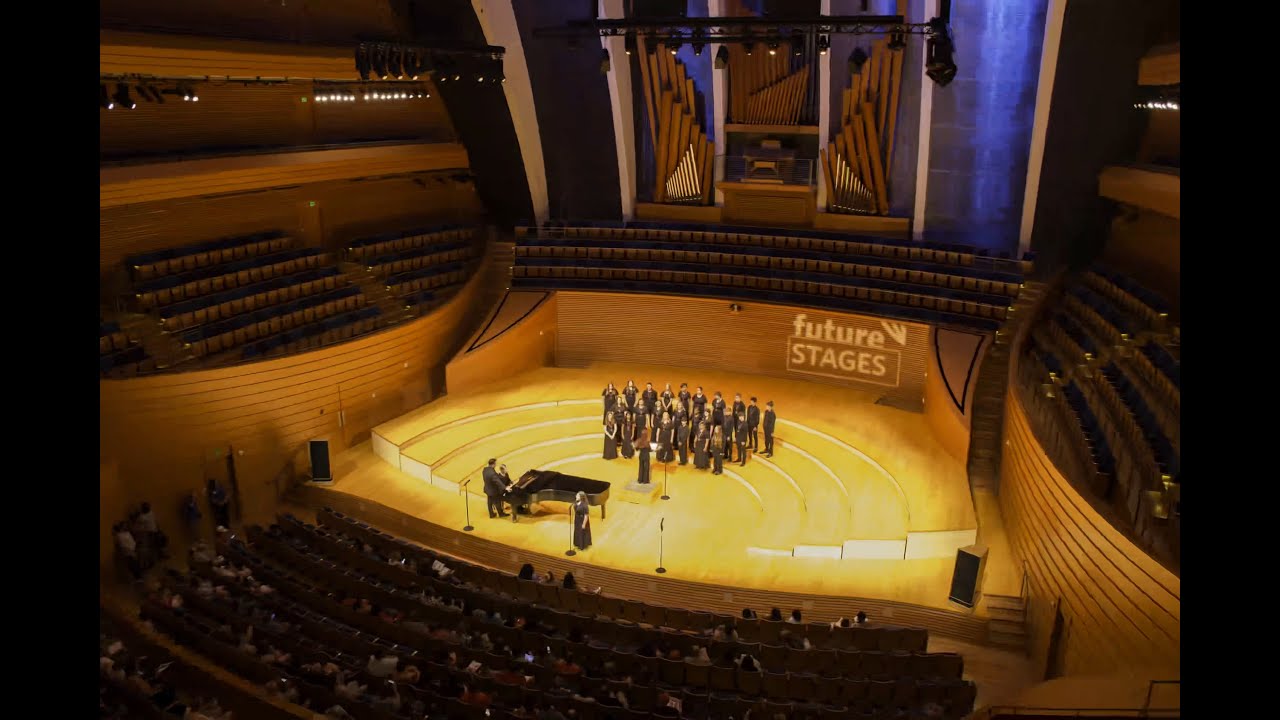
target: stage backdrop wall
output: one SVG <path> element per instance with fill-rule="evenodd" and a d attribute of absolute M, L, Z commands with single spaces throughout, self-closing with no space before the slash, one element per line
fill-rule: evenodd
<path fill-rule="evenodd" d="M 866 316 L 760 303 L 742 303 L 741 311 L 732 313 L 726 300 L 615 293 L 559 292 L 556 364 L 565 367 L 584 367 L 595 361 L 694 366 L 704 364 L 746 373 L 834 384 L 864 390 L 896 406 L 919 410 L 923 401 L 925 371 L 931 346 L 931 326 Z"/>

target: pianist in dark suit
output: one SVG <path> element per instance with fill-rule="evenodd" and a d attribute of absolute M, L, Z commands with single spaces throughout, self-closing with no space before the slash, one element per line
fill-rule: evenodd
<path fill-rule="evenodd" d="M 496 469 L 496 458 L 491 458 L 482 472 L 483 487 L 487 500 L 488 511 L 491 518 L 507 516 L 502 507 L 502 498 L 506 491 L 507 484 L 498 473 Z"/>
<path fill-rule="evenodd" d="M 591 546 L 592 540 L 589 519 L 589 504 L 585 493 L 579 490 L 576 494 L 573 506 L 573 520 L 574 524 L 573 537 L 573 544 L 579 550 L 586 550 Z"/>
<path fill-rule="evenodd" d="M 776 423 L 776 415 L 774 409 L 774 404 L 771 400 L 766 403 L 766 409 L 764 413 L 762 422 L 765 439 L 765 444 L 764 455 L 771 458 L 773 454 L 773 436 Z"/>
<path fill-rule="evenodd" d="M 639 431 L 638 437 L 635 442 L 636 449 L 639 454 L 639 470 L 637 480 L 637 484 L 649 484 L 650 480 L 650 451 L 651 453 L 650 440 L 651 437 L 649 428 L 644 428 Z"/>

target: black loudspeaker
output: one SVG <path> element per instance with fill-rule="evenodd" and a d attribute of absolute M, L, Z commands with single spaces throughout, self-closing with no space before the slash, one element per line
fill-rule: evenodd
<path fill-rule="evenodd" d="M 309 444 L 311 467 L 311 481 L 316 482 L 332 482 L 333 478 L 330 465 L 329 444 L 327 440 L 311 440 Z"/>
<path fill-rule="evenodd" d="M 967 608 L 972 608 L 977 602 L 981 593 L 981 587 L 988 549 L 981 545 L 971 545 L 958 550 L 948 599 Z"/>

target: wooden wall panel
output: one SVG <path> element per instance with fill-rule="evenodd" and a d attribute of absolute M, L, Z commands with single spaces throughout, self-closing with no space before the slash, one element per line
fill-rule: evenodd
<path fill-rule="evenodd" d="M 443 101 L 430 83 L 424 83 L 432 97 L 392 101 L 364 101 L 362 92 L 354 102 L 314 102 L 314 84 L 306 80 L 270 85 L 215 82 L 196 84 L 199 102 L 185 102 L 175 96 L 167 96 L 163 104 L 142 101 L 131 83 L 130 90 L 138 105 L 134 110 L 100 110 L 100 155 L 105 159 L 171 154 L 190 154 L 248 149 L 332 144 L 364 140 L 417 139 L 440 141 L 452 140 L 453 132 Z M 116 83 L 107 82 L 108 92 L 115 93 Z"/>
<path fill-rule="evenodd" d="M 494 380 L 509 378 L 530 370 L 554 364 L 558 315 L 556 295 L 552 295 L 517 324 L 474 350 L 457 356 L 446 367 L 446 381 L 449 392 L 477 392 Z"/>
<path fill-rule="evenodd" d="M 471 183 L 440 182 L 437 176 L 426 175 L 418 178 L 395 178 L 372 181 L 331 182 L 262 192 L 202 198 L 186 198 L 105 208 L 100 211 L 100 270 L 105 273 L 116 269 L 127 255 L 212 239 L 269 230 L 283 230 L 301 238 L 311 237 L 312 243 L 333 245 L 363 234 L 406 228 L 418 225 L 475 221 L 481 214 L 481 206 Z M 308 216 L 319 214 L 320 228 L 307 228 Z"/>
<path fill-rule="evenodd" d="M 307 442 L 312 439 L 328 439 L 332 455 L 368 437 L 369 429 L 429 400 L 438 389 L 429 380 L 475 328 L 477 303 L 483 297 L 489 273 L 479 272 L 449 301 L 425 317 L 342 344 L 284 358 L 219 369 L 100 382 L 101 466 L 117 468 L 116 492 L 102 498 L 104 520 L 122 515 L 129 506 L 145 499 L 153 503 L 163 527 L 177 531 L 179 503 L 187 491 L 200 490 L 209 467 L 223 461 L 226 448 L 233 448 L 243 517 L 260 522 L 271 518 L 278 499 L 295 477 L 308 472 Z"/>
<path fill-rule="evenodd" d="M 1061 611 L 1065 621 L 1062 639 L 1066 674 L 1102 674 L 1132 667 L 1180 668 L 1180 580 L 1113 528 L 1074 489 L 1051 462 L 1033 434 L 1017 392 L 1007 394 L 999 500 L 1007 535 L 1014 555 L 1025 562 L 1029 574 L 1031 599 L 1027 616 L 1031 657 L 1043 665 L 1047 658 L 1048 641 L 1057 611 Z"/>
<path fill-rule="evenodd" d="M 561 367 L 584 367 L 594 361 L 715 366 L 746 373 L 835 384 L 860 389 L 918 409 L 922 401 L 925 370 L 930 349 L 930 326 L 812 309 L 745 302 L 740 313 L 730 313 L 728 301 L 668 296 L 558 291 L 557 295 L 558 319 L 556 362 Z M 802 315 L 810 323 L 862 331 L 860 346 L 795 338 L 797 320 Z M 816 364 L 807 346 L 819 346 Z"/>
<path fill-rule="evenodd" d="M 327 181 L 396 175 L 437 170 L 466 169 L 469 165 L 465 148 L 459 143 L 410 143 L 196 159 L 141 165 L 100 167 L 100 208 L 174 198 L 244 192 Z"/>
<path fill-rule="evenodd" d="M 353 52 L 347 45 L 325 46 L 262 42 L 193 35 L 176 35 L 100 30 L 100 75 L 142 75 L 164 77 L 298 78 L 302 79 L 359 80 Z"/>
<path fill-rule="evenodd" d="M 403 0 L 325 0 L 321 2 L 288 2 L 284 0 L 227 0 L 187 2 L 174 2 L 170 0 L 102 0 L 99 9 L 102 27 L 145 27 L 159 30 L 239 37 L 271 38 L 296 42 L 343 42 L 362 38 L 395 39 L 408 37 L 409 23 Z"/>

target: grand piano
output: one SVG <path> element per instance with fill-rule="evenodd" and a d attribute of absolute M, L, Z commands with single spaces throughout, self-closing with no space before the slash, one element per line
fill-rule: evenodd
<path fill-rule="evenodd" d="M 610 483 L 560 473 L 555 471 L 529 470 L 510 486 L 504 498 L 513 506 L 512 520 L 517 522 L 518 510 L 521 506 L 531 507 L 533 503 L 554 502 L 573 503 L 577 492 L 584 492 L 589 505 L 601 507 L 601 519 L 605 518 L 605 507 L 609 495 Z"/>

